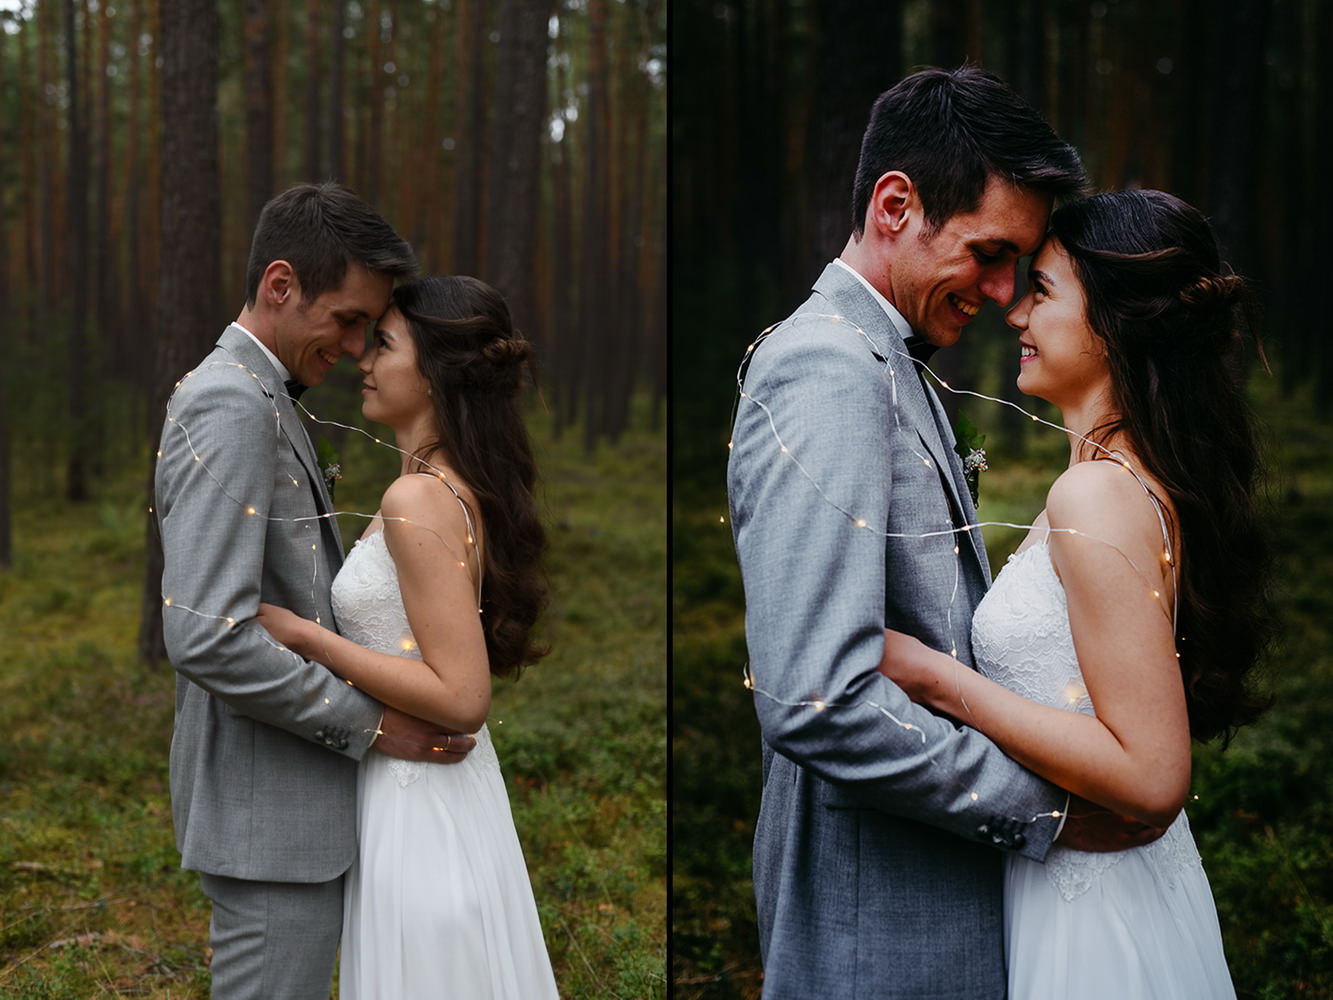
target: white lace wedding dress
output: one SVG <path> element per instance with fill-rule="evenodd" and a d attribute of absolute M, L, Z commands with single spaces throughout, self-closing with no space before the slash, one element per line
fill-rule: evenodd
<path fill-rule="evenodd" d="M 346 878 L 340 976 L 340 1000 L 425 1000 L 536 1000 L 558 996 L 496 753 L 485 726 L 476 734 L 477 746 L 460 764 L 424 764 L 401 761 L 372 751 L 361 763 L 358 788 L 359 859 Z M 381 531 L 357 542 L 332 585 L 333 605 L 341 633 L 353 641 L 374 650 L 405 656 L 404 640 L 411 637 L 394 564 Z"/>
<path fill-rule="evenodd" d="M 1145 847 L 1098 855 L 1053 846 L 1044 865 L 1016 855 L 1006 858 L 1004 901 L 1010 999 L 1019 1000 L 1078 997 L 1082 1000 L 1216 1000 L 1234 998 L 1212 895 L 1183 811 L 1161 839 Z M 1047 543 L 1040 542 L 1012 556 L 977 609 L 973 621 L 973 651 L 980 672 L 1031 700 L 1093 715 L 1076 658 L 1063 588 L 1051 563 Z"/>

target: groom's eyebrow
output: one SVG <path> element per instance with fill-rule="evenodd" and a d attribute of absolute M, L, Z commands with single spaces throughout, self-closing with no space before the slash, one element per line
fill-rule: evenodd
<path fill-rule="evenodd" d="M 996 255 L 1005 252 L 1011 253 L 1017 256 L 1022 256 L 1021 249 L 1013 241 L 1000 237 L 981 237 L 968 244 L 972 249 Z"/>

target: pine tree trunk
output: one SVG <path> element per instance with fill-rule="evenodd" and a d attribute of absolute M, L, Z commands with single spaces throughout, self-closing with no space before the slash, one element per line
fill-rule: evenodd
<path fill-rule="evenodd" d="M 539 203 L 542 142 L 547 106 L 547 25 L 551 6 L 548 0 L 505 0 L 500 6 L 495 98 L 492 122 L 493 177 L 490 186 L 488 224 L 498 237 L 490 241 L 484 278 L 506 297 L 515 326 L 527 332 L 530 339 L 540 342 L 536 312 L 537 296 L 533 281 L 539 215 L 531 209 Z"/>
<path fill-rule="evenodd" d="M 162 5 L 162 37 L 163 149 L 161 254 L 174 265 L 161 271 L 159 307 L 154 338 L 154 383 L 150 419 L 155 439 L 161 426 L 169 393 L 176 380 L 198 363 L 221 329 L 222 312 L 219 297 L 221 230 L 220 181 L 216 103 L 218 79 L 218 18 L 211 0 L 173 0 Z M 165 656 L 161 628 L 161 586 L 162 557 L 155 519 L 150 519 L 139 645 L 140 659 L 152 667 Z M 149 461 L 148 492 L 152 497 L 155 461 Z"/>
<path fill-rule="evenodd" d="M 247 170 L 247 227 L 252 230 L 264 205 L 274 194 L 274 101 L 270 52 L 270 12 L 267 0 L 246 0 L 244 28 L 244 91 L 245 95 Z"/>
<path fill-rule="evenodd" d="M 69 223 L 68 230 L 72 312 L 70 319 L 66 372 L 69 382 L 69 411 L 70 430 L 66 467 L 66 498 L 72 502 L 86 501 L 89 496 L 89 428 L 87 312 L 89 275 L 88 190 L 88 138 L 83 119 L 83 100 L 77 48 L 77 15 L 74 0 L 65 0 L 65 44 L 68 103 L 67 192 Z"/>

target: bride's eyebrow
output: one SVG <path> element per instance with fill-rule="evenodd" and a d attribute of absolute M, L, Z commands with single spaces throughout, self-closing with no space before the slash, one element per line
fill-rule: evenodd
<path fill-rule="evenodd" d="M 1029 281 L 1034 283 L 1039 282 L 1045 285 L 1050 286 L 1054 285 L 1055 283 L 1049 274 L 1038 269 L 1033 268 L 1029 270 Z"/>

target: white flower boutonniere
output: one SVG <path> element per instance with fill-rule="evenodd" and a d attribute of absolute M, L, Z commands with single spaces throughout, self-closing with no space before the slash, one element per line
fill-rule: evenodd
<path fill-rule="evenodd" d="M 335 485 L 342 477 L 341 465 L 337 452 L 327 440 L 321 438 L 316 448 L 317 462 L 322 469 L 324 478 L 330 499 L 334 499 Z"/>
<path fill-rule="evenodd" d="M 960 410 L 955 425 L 955 450 L 962 460 L 965 477 L 974 506 L 979 506 L 979 485 L 980 473 L 988 469 L 985 451 L 983 447 L 986 436 L 979 433 L 975 426 Z"/>

